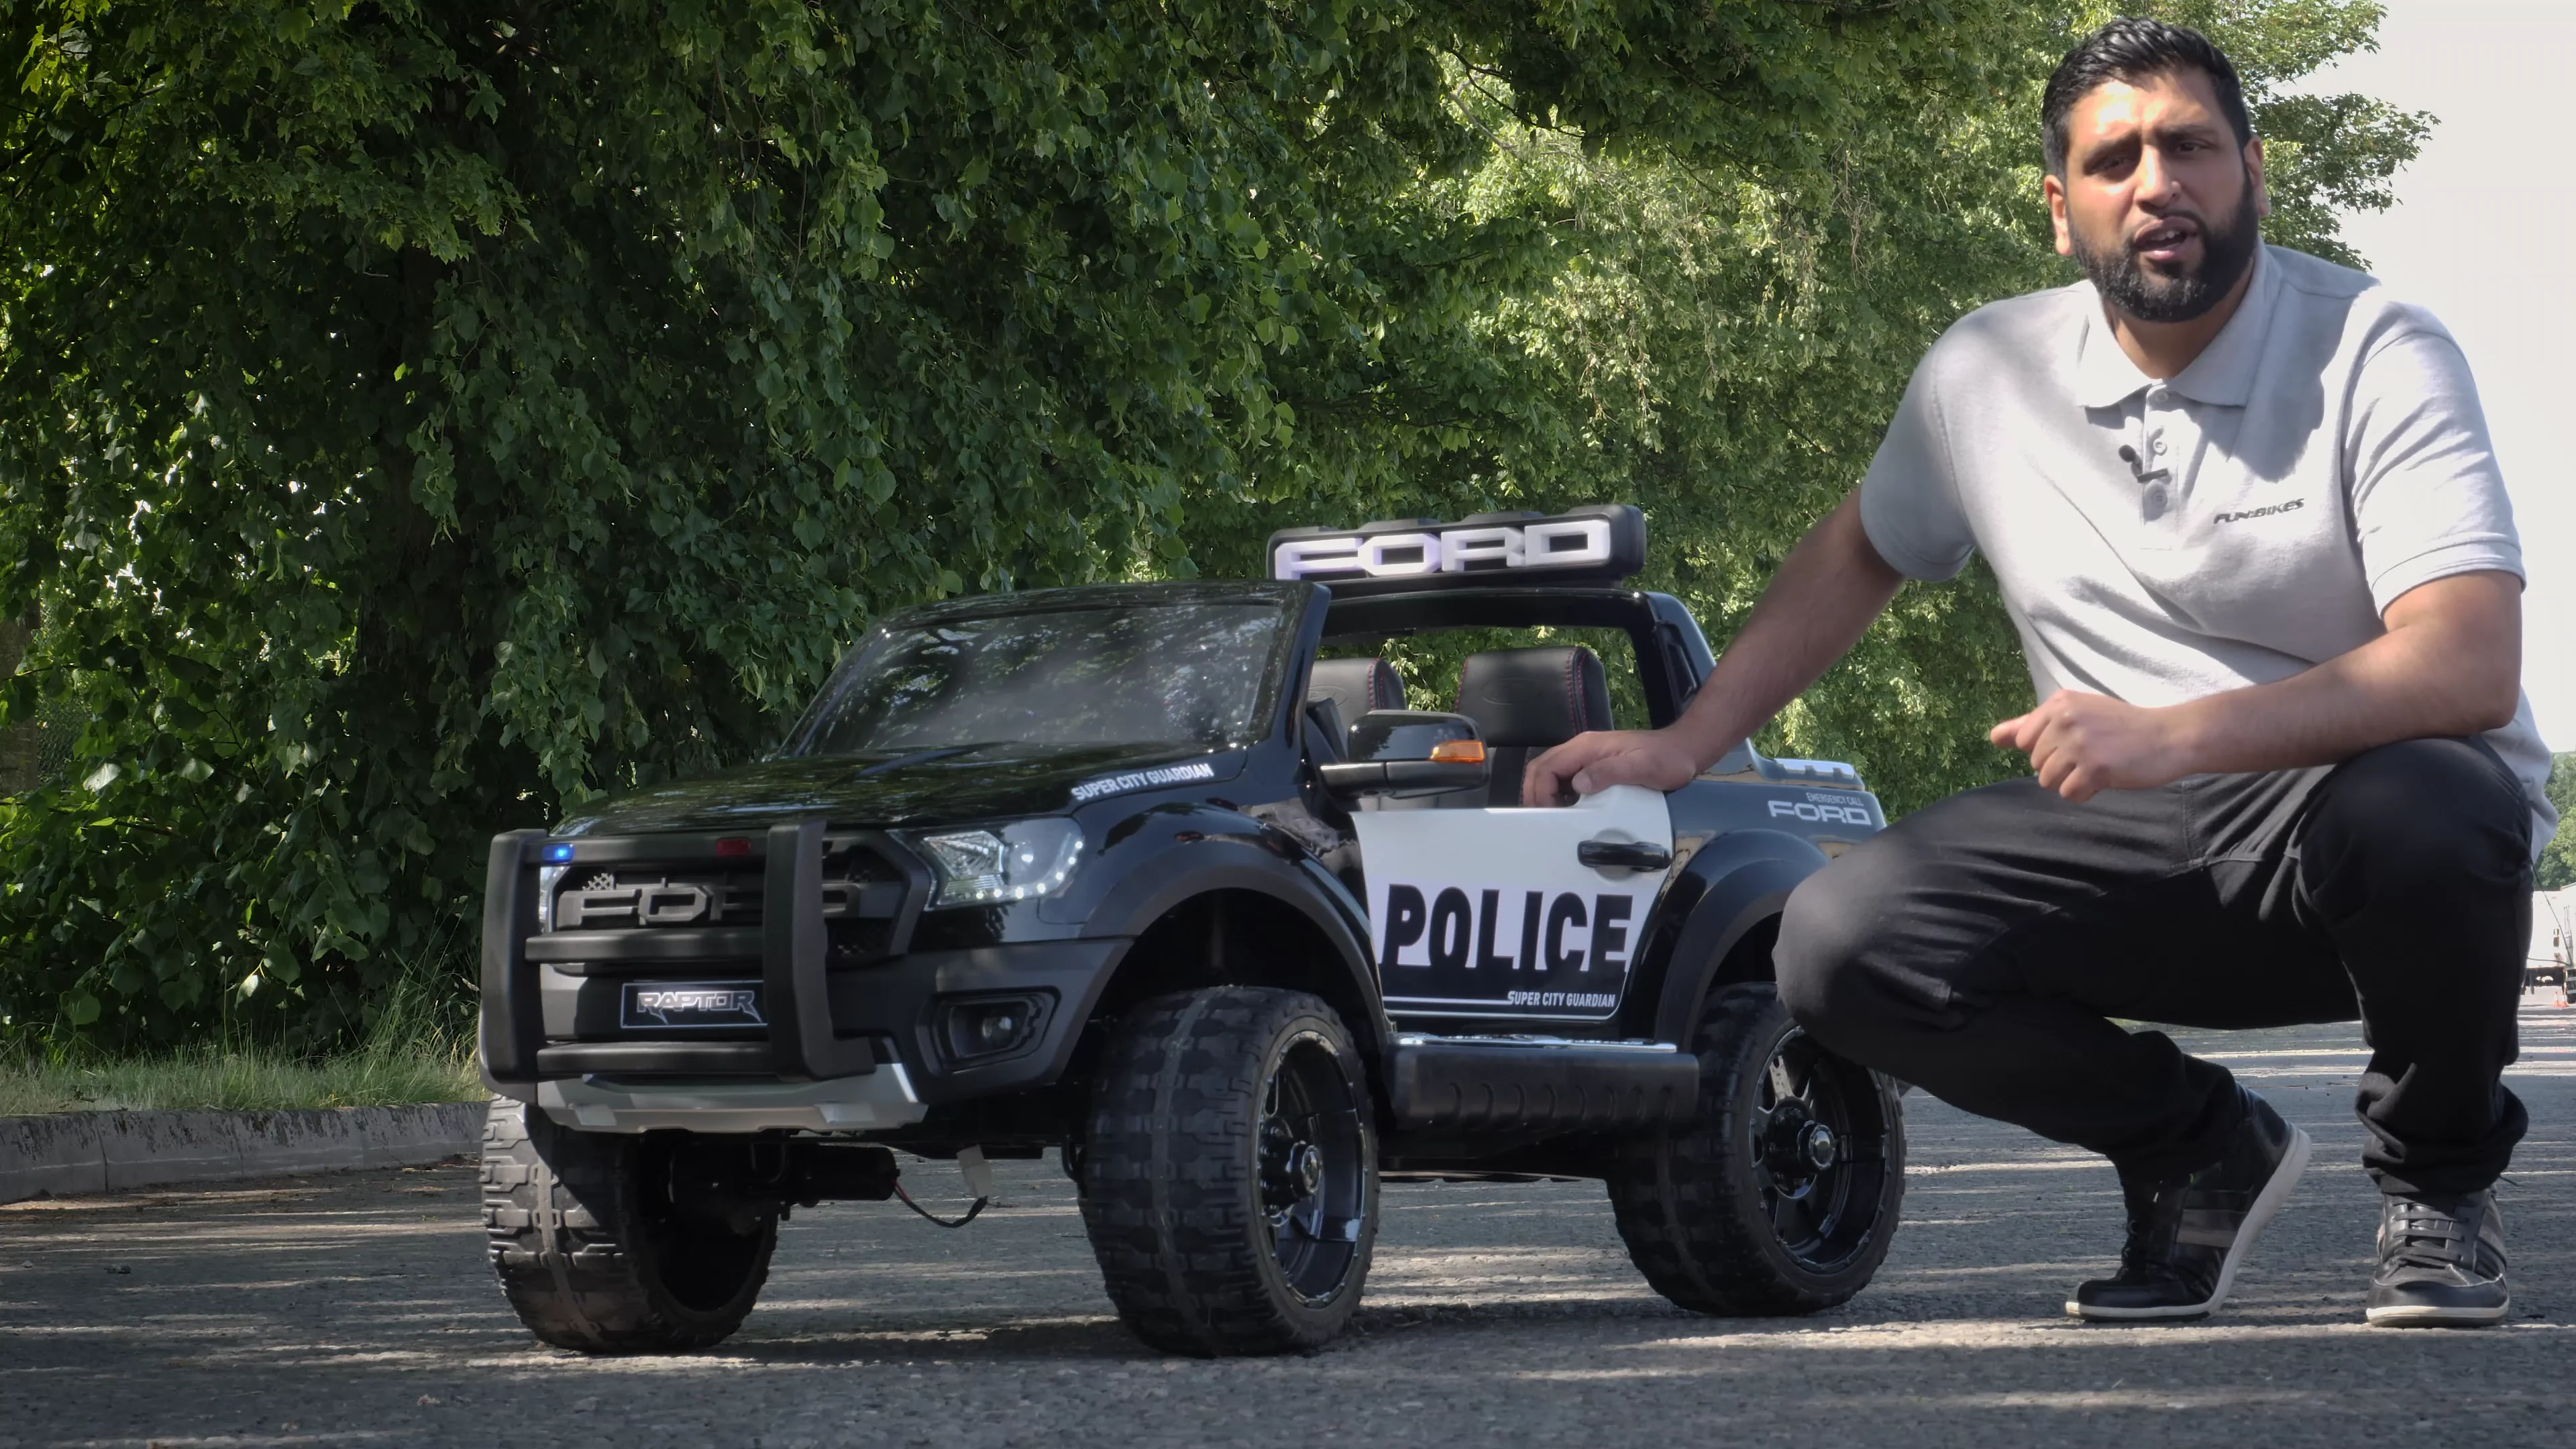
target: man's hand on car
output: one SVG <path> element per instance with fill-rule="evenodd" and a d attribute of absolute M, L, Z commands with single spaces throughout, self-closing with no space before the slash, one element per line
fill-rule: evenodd
<path fill-rule="evenodd" d="M 1525 768 L 1522 799 L 1527 806 L 1556 805 L 1617 785 L 1639 785 L 1666 793 L 1680 788 L 1697 775 L 1700 767 L 1694 755 L 1666 730 L 1597 731 L 1581 734 L 1532 759 Z"/>
<path fill-rule="evenodd" d="M 2138 706 L 2108 697 L 2060 688 L 2029 713 L 1997 724 L 1989 733 L 1993 743 L 2027 753 L 2040 783 L 2071 801 L 2084 802 L 2105 789 L 2145 789 L 2165 784 L 2193 772 L 2176 737 L 2175 720 L 2166 711 Z"/>

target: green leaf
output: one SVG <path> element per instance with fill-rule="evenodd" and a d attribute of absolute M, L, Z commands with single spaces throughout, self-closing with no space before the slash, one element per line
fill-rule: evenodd
<path fill-rule="evenodd" d="M 2065 279 L 2036 200 L 2030 116 L 2073 13 L 2054 3 L 1350 4 L 739 2 L 708 12 L 621 0 L 486 6 L 135 3 L 21 8 L 17 99 L 0 117 L 0 622 L 13 646 L 0 803 L 0 1018 L 137 1041 L 245 1029 L 318 1045 L 360 1021 L 397 966 L 472 940 L 491 835 L 763 753 L 850 643 L 886 612 L 961 592 L 1135 577 L 1254 577 L 1275 527 L 1629 499 L 1650 511 L 1654 572 L 1723 638 L 1802 530 L 1854 483 L 1922 347 L 1977 304 Z M 1897 809 L 2014 767 L 1981 734 L 2029 689 L 1991 583 L 1909 590 L 1850 658 L 1782 717 L 1769 742 L 1856 760 Z M 2193 0 L 2153 8 L 2210 24 L 2245 57 L 2252 103 L 2279 144 L 2274 235 L 2332 254 L 2342 216 L 2381 203 L 2424 123 L 2365 97 L 2289 95 L 2289 82 L 2368 41 L 2376 9 L 2344 0 Z M 1468 641 L 1421 639 L 1395 646 L 1429 679 Z"/>

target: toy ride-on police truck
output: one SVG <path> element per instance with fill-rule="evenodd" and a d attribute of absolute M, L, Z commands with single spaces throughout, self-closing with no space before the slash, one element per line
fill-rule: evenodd
<path fill-rule="evenodd" d="M 1639 1270 L 1676 1305 L 1714 1314 L 1799 1314 L 1843 1301 L 1868 1282 L 1897 1227 L 1904 1141 L 1894 1085 L 1804 1038 L 1768 985 L 1776 921 L 1793 886 L 1884 820 L 1848 766 L 1766 759 L 1745 747 L 1673 794 L 1615 787 L 1566 808 L 1528 808 L 1518 796 L 1528 757 L 1583 730 L 1671 721 L 1712 666 L 1702 631 L 1675 598 L 1621 587 L 1645 557 L 1642 515 L 1620 506 L 1277 534 L 1271 581 L 1122 584 L 949 601 L 885 619 L 848 656 L 773 758 L 723 774 L 626 793 L 554 829 L 499 836 L 489 867 L 481 1027 L 484 1070 L 496 1093 L 482 1167 L 490 1254 L 513 1307 L 545 1342 L 597 1351 L 710 1345 L 737 1329 L 762 1289 L 780 1223 L 795 1206 L 897 1194 L 897 1149 L 967 1167 L 1060 1147 L 1111 1302 L 1147 1344 L 1193 1354 L 1288 1351 L 1332 1338 L 1362 1295 L 1384 1178 L 1599 1178 Z"/>

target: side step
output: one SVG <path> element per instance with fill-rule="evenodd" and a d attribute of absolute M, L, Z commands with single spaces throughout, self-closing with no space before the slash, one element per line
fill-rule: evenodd
<path fill-rule="evenodd" d="M 1542 1037 L 1445 1037 L 1402 1033 L 1389 1053 L 1387 1084 L 1393 1114 L 1400 1127 L 1507 1133 L 1631 1130 L 1686 1124 L 1698 1116 L 1699 1060 L 1669 1043 L 1582 1041 Z"/>

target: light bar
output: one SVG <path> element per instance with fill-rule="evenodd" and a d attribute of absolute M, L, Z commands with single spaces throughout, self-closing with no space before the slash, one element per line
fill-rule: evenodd
<path fill-rule="evenodd" d="M 1385 592 L 1464 585 L 1613 584 L 1642 569 L 1646 538 L 1642 513 L 1629 504 L 1587 506 L 1554 516 L 1533 512 L 1478 514 L 1451 524 L 1428 519 L 1386 520 L 1348 531 L 1317 527 L 1281 530 L 1268 541 L 1274 579 L 1325 583 L 1340 592 Z"/>

